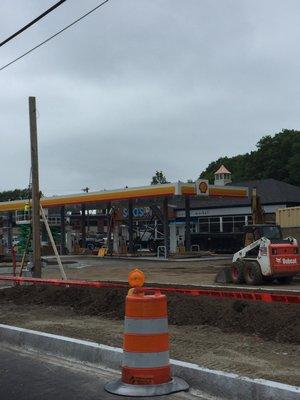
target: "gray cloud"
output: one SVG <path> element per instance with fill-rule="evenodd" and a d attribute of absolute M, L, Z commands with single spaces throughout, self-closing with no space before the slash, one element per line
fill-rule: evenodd
<path fill-rule="evenodd" d="M 298 21 L 300 6 L 298 0 L 251 0 L 189 0 L 184 2 L 175 0 L 111 0 L 107 5 L 64 34 L 0 73 L 0 105 L 1 175 L 0 190 L 28 185 L 29 170 L 28 95 L 37 96 L 39 116 L 38 123 L 41 178 L 41 188 L 47 194 L 70 193 L 88 185 L 92 190 L 147 184 L 156 169 L 163 169 L 170 180 L 195 178 L 209 162 L 222 155 L 231 155 L 251 150 L 262 135 L 299 126 L 299 77 L 300 57 L 298 51 L 300 28 Z M 97 4 L 96 0 L 82 1 L 68 0 L 63 6 L 17 39 L 0 49 L 0 63 L 5 63 L 45 38 Z M 27 0 L 11 2 L 7 0 L 0 3 L 1 38 L 7 36 L 54 2 L 50 1 Z"/>

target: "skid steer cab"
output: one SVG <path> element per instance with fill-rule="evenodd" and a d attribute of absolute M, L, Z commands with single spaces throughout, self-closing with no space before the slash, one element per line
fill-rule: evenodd
<path fill-rule="evenodd" d="M 271 282 L 276 279 L 279 283 L 283 284 L 290 283 L 295 275 L 300 272 L 300 257 L 298 244 L 296 239 L 291 237 L 283 238 L 281 228 L 276 225 L 249 225 L 244 228 L 244 247 L 233 255 L 231 270 L 231 279 L 233 283 L 238 284 L 245 283 L 249 285 L 259 285 L 265 282 Z"/>

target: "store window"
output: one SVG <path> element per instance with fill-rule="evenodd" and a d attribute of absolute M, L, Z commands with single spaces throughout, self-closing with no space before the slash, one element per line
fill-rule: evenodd
<path fill-rule="evenodd" d="M 243 229 L 245 225 L 245 216 L 234 216 L 234 232 L 243 232 Z"/>
<path fill-rule="evenodd" d="M 210 228 L 210 232 L 220 232 L 220 217 L 212 217 L 209 222 Z"/>
<path fill-rule="evenodd" d="M 198 220 L 199 232 L 202 233 L 208 233 L 209 231 L 209 218 L 205 217 L 200 217 Z"/>
<path fill-rule="evenodd" d="M 223 217 L 223 232 L 228 232 L 226 233 L 233 232 L 233 217 L 231 216 L 225 216 L 227 217 Z"/>
<path fill-rule="evenodd" d="M 195 222 L 191 222 L 190 227 L 191 233 L 197 233 L 197 223 Z"/>

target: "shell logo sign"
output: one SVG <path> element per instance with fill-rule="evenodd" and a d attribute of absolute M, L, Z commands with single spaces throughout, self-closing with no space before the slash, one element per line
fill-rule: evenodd
<path fill-rule="evenodd" d="M 204 196 L 208 196 L 209 194 L 209 184 L 208 180 L 200 179 L 199 178 L 196 182 L 196 191 L 197 195 Z"/>

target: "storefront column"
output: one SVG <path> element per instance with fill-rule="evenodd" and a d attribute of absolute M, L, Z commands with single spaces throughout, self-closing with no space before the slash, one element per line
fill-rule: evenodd
<path fill-rule="evenodd" d="M 113 220 L 113 213 L 112 204 L 108 202 L 106 210 L 107 214 L 107 245 L 108 253 L 111 254 L 113 253 L 113 243 L 112 238 Z"/>
<path fill-rule="evenodd" d="M 132 254 L 133 254 L 135 249 L 134 250 L 133 232 L 133 204 L 132 200 L 129 200 L 128 203 L 128 225 L 129 243 L 129 253 Z"/>
<path fill-rule="evenodd" d="M 12 241 L 13 227 L 13 214 L 10 210 L 8 213 L 7 228 L 7 251 L 10 252 L 12 251 L 12 245 L 13 239 Z"/>
<path fill-rule="evenodd" d="M 189 196 L 185 196 L 185 249 L 188 253 L 190 251 L 191 247 L 191 238 L 190 219 L 190 198 Z"/>
<path fill-rule="evenodd" d="M 60 224 L 61 230 L 60 251 L 60 255 L 64 255 L 65 254 L 66 242 L 66 238 L 65 219 L 65 206 L 61 206 L 60 209 L 60 218 L 61 220 Z"/>
<path fill-rule="evenodd" d="M 164 229 L 164 245 L 166 249 L 166 257 L 169 257 L 170 249 L 170 231 L 169 227 L 168 210 L 168 197 L 165 197 L 163 201 L 163 209 L 164 221 L 163 225 Z"/>
<path fill-rule="evenodd" d="M 81 246 L 82 248 L 86 248 L 86 208 L 85 204 L 82 204 L 81 207 Z"/>

